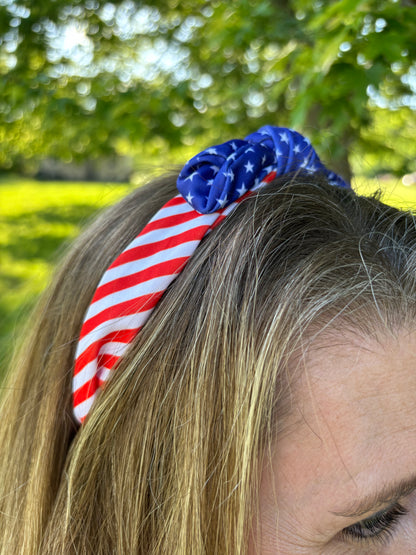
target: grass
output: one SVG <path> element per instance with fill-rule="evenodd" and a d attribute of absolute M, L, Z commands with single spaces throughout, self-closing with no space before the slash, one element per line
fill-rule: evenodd
<path fill-rule="evenodd" d="M 416 185 L 412 186 L 404 186 L 400 179 L 390 179 L 385 181 L 379 180 L 373 180 L 358 178 L 353 183 L 353 188 L 358 194 L 369 195 L 378 190 L 381 192 L 383 202 L 401 209 L 416 211 Z"/>
<path fill-rule="evenodd" d="M 40 293 L 44 288 L 61 253 L 92 217 L 98 211 L 110 205 L 128 192 L 133 186 L 107 183 L 51 182 L 38 182 L 31 179 L 0 179 L 0 368 L 4 369 L 13 349 L 20 323 L 33 306 Z"/>
<path fill-rule="evenodd" d="M 0 368 L 5 366 L 10 357 L 21 322 L 32 307 L 49 278 L 61 252 L 81 230 L 96 212 L 113 203 L 131 190 L 132 186 L 107 183 L 39 182 L 32 180 L 16 178 L 0 179 Z M 369 194 L 380 188 L 383 192 L 382 198 L 386 203 L 403 208 L 410 208 L 416 210 L 416 187 L 405 187 L 398 181 L 379 182 L 373 181 L 357 180 L 353 187 L 361 194 Z"/>

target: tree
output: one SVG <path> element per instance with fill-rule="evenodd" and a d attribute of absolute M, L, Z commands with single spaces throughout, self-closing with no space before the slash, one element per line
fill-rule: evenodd
<path fill-rule="evenodd" d="M 243 135 L 265 123 L 292 126 L 306 133 L 335 168 L 348 178 L 350 173 L 348 150 L 375 150 L 376 139 L 369 146 L 368 133 L 378 109 L 403 111 L 415 122 L 416 12 L 411 1 L 375 0 L 308 1 L 304 0 L 242 0 L 231 2 L 196 0 L 156 0 L 148 4 L 131 0 L 110 3 L 99 0 L 46 0 L 39 2 L 24 0 L 0 0 L 0 136 L 3 146 L 0 152 L 0 166 L 8 167 L 47 155 L 69 160 L 121 152 L 160 152 L 193 144 L 205 144 Z M 400 165 L 401 172 L 415 169 L 404 153 Z"/>

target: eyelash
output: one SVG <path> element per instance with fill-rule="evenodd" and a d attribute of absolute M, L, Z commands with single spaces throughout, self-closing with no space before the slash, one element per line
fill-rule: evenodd
<path fill-rule="evenodd" d="M 375 543 L 386 543 L 393 534 L 395 526 L 400 518 L 408 514 L 408 510 L 398 503 L 386 511 L 381 511 L 370 517 L 341 530 L 341 534 L 344 540 L 345 539 L 356 541 L 372 541 Z"/>

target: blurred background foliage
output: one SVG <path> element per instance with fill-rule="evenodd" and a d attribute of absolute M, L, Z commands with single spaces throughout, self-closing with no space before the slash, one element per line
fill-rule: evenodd
<path fill-rule="evenodd" d="M 0 0 L 0 169 L 35 173 L 44 157 L 70 162 L 121 156 L 130 157 L 136 170 L 144 160 L 178 160 L 202 145 L 244 135 L 265 123 L 292 126 L 310 136 L 323 158 L 348 179 L 353 171 L 371 175 L 387 169 L 397 175 L 416 171 L 414 134 L 416 127 L 416 3 L 409 0 L 244 0 L 232 1 L 180 0 L 124 1 L 87 0 Z M 392 157 L 386 169 L 386 155 Z"/>
<path fill-rule="evenodd" d="M 309 137 L 324 161 L 347 179 L 354 175 L 354 187 L 363 192 L 382 186 L 387 203 L 416 208 L 416 187 L 403 187 L 399 178 L 416 170 L 416 0 L 209 0 L 108 1 L 104 0 L 0 0 L 0 178 L 0 363 L 8 359 L 19 330 L 17 323 L 34 303 L 64 248 L 97 211 L 124 195 L 133 185 L 33 181 L 32 176 L 47 178 L 56 173 L 60 178 L 139 182 L 155 167 L 162 171 L 171 163 L 180 163 L 205 146 L 248 134 L 264 124 L 292 126 Z M 416 175 L 408 176 L 408 184 L 416 181 Z"/>

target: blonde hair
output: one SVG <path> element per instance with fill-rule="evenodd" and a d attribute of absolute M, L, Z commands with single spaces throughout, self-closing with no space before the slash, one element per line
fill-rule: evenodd
<path fill-rule="evenodd" d="M 3 392 L 0 420 L 0 553 L 5 554 L 213 554 L 245 554 L 255 511 L 260 462 L 288 406 L 290 380 L 288 359 L 297 347 L 311 334 L 330 326 L 348 327 L 368 334 L 381 325 L 392 328 L 415 321 L 416 231 L 412 216 L 312 177 L 282 178 L 245 202 L 206 238 L 179 277 L 170 287 L 79 430 L 73 421 L 71 399 L 71 380 L 74 352 L 84 313 L 104 270 L 164 203 L 174 195 L 175 176 L 169 176 L 135 192 L 99 217 L 75 244 L 43 298 L 28 328 L 28 338 L 14 361 Z"/>

